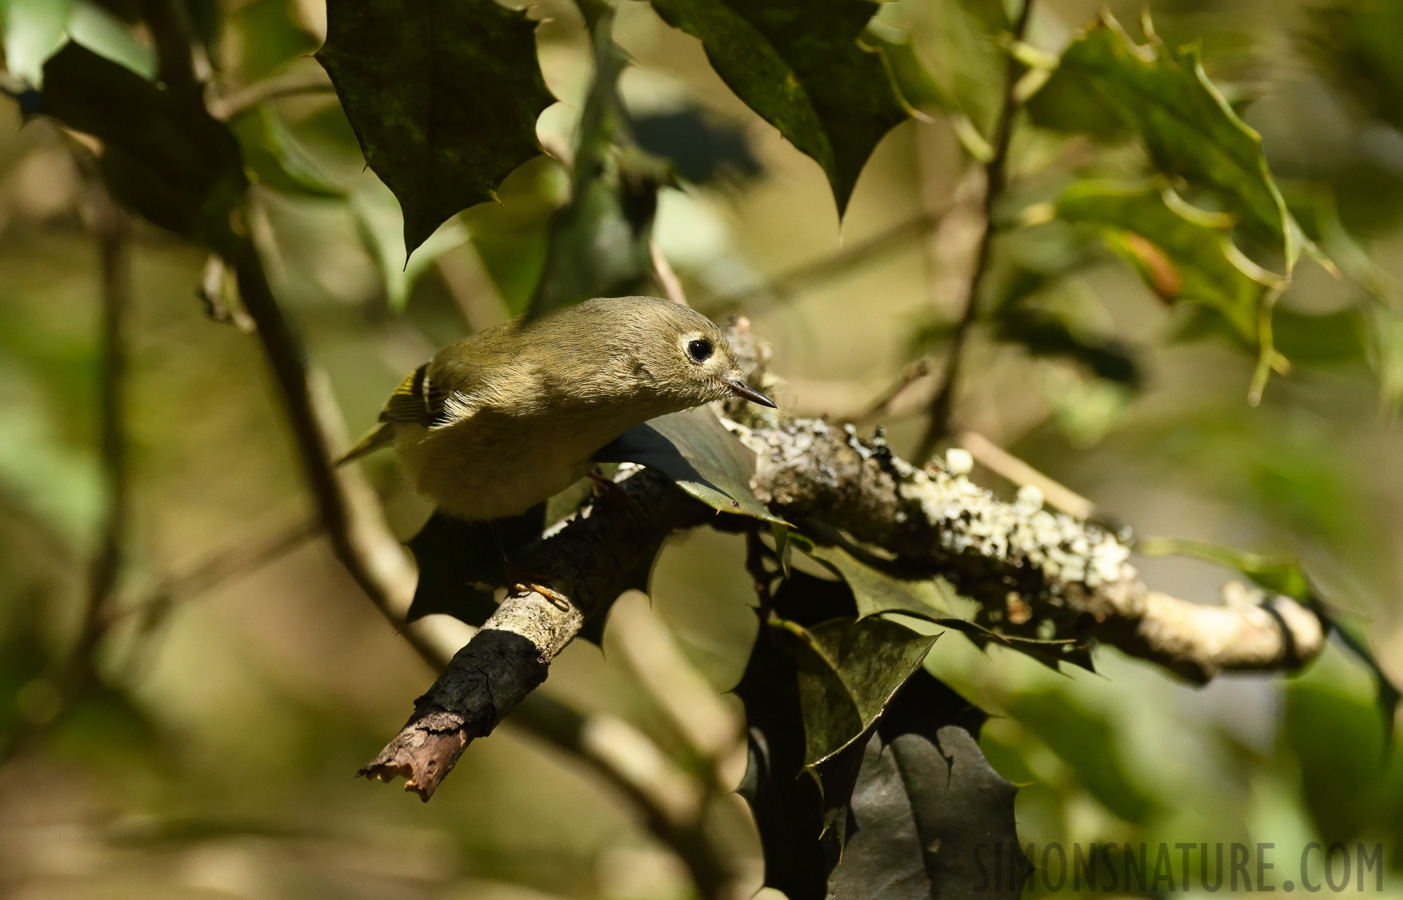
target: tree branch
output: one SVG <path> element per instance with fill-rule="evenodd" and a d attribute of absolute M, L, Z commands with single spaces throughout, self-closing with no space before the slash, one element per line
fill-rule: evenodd
<path fill-rule="evenodd" d="M 931 400 L 928 425 L 915 453 L 916 460 L 927 460 L 937 444 L 949 431 L 951 414 L 968 334 L 977 316 L 979 301 L 990 260 L 993 240 L 996 233 L 995 206 L 1007 189 L 1007 167 L 1013 129 L 1013 120 L 1019 108 L 1015 88 L 1024 67 L 1011 48 L 1024 39 L 1035 0 L 1023 0 L 1022 8 L 1012 30 L 1002 102 L 992 141 L 993 154 L 985 165 L 984 227 L 975 250 L 974 268 L 966 289 L 964 309 L 952 335 L 940 387 Z"/>

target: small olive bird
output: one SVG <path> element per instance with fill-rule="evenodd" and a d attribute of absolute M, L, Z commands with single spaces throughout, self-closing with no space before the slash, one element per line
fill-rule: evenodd
<path fill-rule="evenodd" d="M 593 454 L 630 428 L 655 417 L 692 408 L 733 394 L 772 408 L 775 403 L 743 383 L 738 362 L 722 331 L 705 316 L 679 304 L 653 297 L 595 298 L 536 319 L 517 318 L 446 346 L 402 381 L 379 416 L 380 423 L 338 461 L 339 465 L 392 443 L 415 489 L 450 516 L 475 522 L 516 515 L 565 488 L 589 472 Z"/>

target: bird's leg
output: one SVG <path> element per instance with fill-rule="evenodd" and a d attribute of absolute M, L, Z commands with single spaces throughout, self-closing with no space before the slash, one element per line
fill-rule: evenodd
<path fill-rule="evenodd" d="M 542 579 L 512 563 L 503 543 L 498 520 L 493 520 L 488 523 L 502 561 L 503 580 L 510 592 L 534 592 L 543 596 L 556 607 L 562 611 L 568 611 L 572 604 L 564 595 L 542 583 Z"/>

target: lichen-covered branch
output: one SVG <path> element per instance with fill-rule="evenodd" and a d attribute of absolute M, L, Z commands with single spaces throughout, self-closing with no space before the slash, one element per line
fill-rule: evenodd
<path fill-rule="evenodd" d="M 1060 635 L 1085 635 L 1164 666 L 1193 681 L 1204 682 L 1223 670 L 1292 668 L 1317 654 L 1325 633 L 1318 618 L 1292 599 L 1271 594 L 1255 603 L 1205 607 L 1147 589 L 1130 562 L 1127 544 L 1099 527 L 1048 510 L 1029 496 L 1005 503 L 963 477 L 939 467 L 919 469 L 894 456 L 880 439 L 863 441 L 852 431 L 814 420 L 793 420 L 776 427 L 742 429 L 742 440 L 757 453 L 756 493 L 775 511 L 791 519 L 817 519 L 948 579 L 964 594 L 980 602 L 988 619 L 1016 632 L 1018 625 L 1004 616 L 1010 597 L 1032 608 L 1031 622 L 1053 620 Z"/>

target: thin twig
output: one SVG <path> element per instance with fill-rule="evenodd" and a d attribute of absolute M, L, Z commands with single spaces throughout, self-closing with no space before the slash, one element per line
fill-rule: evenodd
<path fill-rule="evenodd" d="M 110 624 L 112 603 L 121 567 L 130 515 L 130 493 L 125 416 L 127 377 L 127 325 L 130 303 L 130 219 L 114 202 L 98 178 L 91 179 L 87 192 L 90 223 L 99 247 L 102 309 L 99 378 L 99 451 L 105 491 L 105 515 L 98 547 L 90 568 L 84 614 L 72 655 L 66 686 L 70 699 L 83 691 L 96 676 L 95 652 Z"/>
<path fill-rule="evenodd" d="M 1017 485 L 1034 487 L 1038 489 L 1048 504 L 1062 512 L 1080 519 L 1096 519 L 1097 510 L 1095 504 L 1044 474 L 976 432 L 964 431 L 957 436 L 956 442 L 971 454 L 973 458 L 987 469 Z"/>
<path fill-rule="evenodd" d="M 894 382 L 885 389 L 864 409 L 853 418 L 854 423 L 864 423 L 887 413 L 894 401 L 904 393 L 914 383 L 930 375 L 931 364 L 929 359 L 923 357 L 905 367 Z"/>
<path fill-rule="evenodd" d="M 811 262 L 801 264 L 759 285 L 715 298 L 708 304 L 708 308 L 725 312 L 752 308 L 757 300 L 768 297 L 771 305 L 777 305 L 790 299 L 809 285 L 821 282 L 897 248 L 902 241 L 924 235 L 937 226 L 947 210 L 927 211 L 889 227 L 865 240 L 848 245 L 837 252 Z"/>
<path fill-rule="evenodd" d="M 210 111 L 214 117 L 224 120 L 229 120 L 259 105 L 277 99 L 295 96 L 318 95 L 335 95 L 335 89 L 324 72 L 319 70 L 313 74 L 279 77 L 255 82 L 210 102 Z"/>
<path fill-rule="evenodd" d="M 969 332 L 977 316 L 984 280 L 988 272 L 993 239 L 997 231 L 994 208 L 1007 189 L 1007 164 L 1013 129 L 1013 121 L 1020 106 L 1014 92 L 1024 67 L 1011 50 L 1008 55 L 1003 98 L 992 141 L 993 153 L 985 167 L 984 228 L 976 248 L 974 268 L 967 287 L 963 312 L 953 332 L 939 389 L 931 401 L 927 430 L 918 445 L 915 456 L 918 461 L 928 458 L 938 442 L 947 435 L 964 352 Z M 1025 35 L 1035 0 L 1025 0 L 1013 28 L 1011 45 L 1021 42 Z"/>

